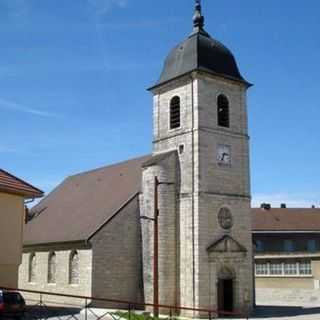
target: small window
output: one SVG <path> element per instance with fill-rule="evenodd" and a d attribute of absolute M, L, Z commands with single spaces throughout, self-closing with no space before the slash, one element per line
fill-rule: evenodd
<path fill-rule="evenodd" d="M 28 277 L 29 282 L 35 282 L 36 280 L 36 257 L 35 253 L 31 253 L 29 259 L 29 270 Z"/>
<path fill-rule="evenodd" d="M 176 96 L 172 98 L 170 104 L 170 129 L 175 129 L 180 127 L 180 98 L 177 96 Z"/>
<path fill-rule="evenodd" d="M 287 252 L 293 252 L 294 250 L 294 244 L 292 240 L 284 240 L 284 251 Z"/>
<path fill-rule="evenodd" d="M 53 252 L 49 254 L 48 263 L 48 283 L 52 283 L 52 284 L 56 283 L 56 254 Z"/>
<path fill-rule="evenodd" d="M 317 250 L 316 245 L 316 240 L 312 239 L 309 239 L 308 242 L 307 247 L 308 245 L 308 251 L 311 252 L 315 252 Z"/>
<path fill-rule="evenodd" d="M 227 128 L 230 126 L 229 115 L 229 102 L 226 96 L 222 95 L 219 95 L 217 99 L 217 110 L 218 122 L 218 126 L 224 127 L 228 127 Z"/>
<path fill-rule="evenodd" d="M 69 269 L 69 283 L 72 284 L 79 284 L 79 256 L 77 251 L 73 251 L 70 256 Z"/>
<path fill-rule="evenodd" d="M 257 252 L 261 252 L 264 251 L 264 245 L 263 241 L 259 240 L 256 240 L 256 250 Z"/>

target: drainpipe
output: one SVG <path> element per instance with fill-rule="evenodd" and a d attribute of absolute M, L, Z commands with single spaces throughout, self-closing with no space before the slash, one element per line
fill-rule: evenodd
<path fill-rule="evenodd" d="M 27 205 L 35 201 L 35 198 L 34 197 L 28 200 L 24 200 L 24 211 L 25 209 L 24 222 L 25 224 L 28 223 L 28 209 Z"/>
<path fill-rule="evenodd" d="M 192 140 L 192 152 L 191 150 L 192 158 L 192 210 L 192 262 L 193 268 L 192 266 L 193 294 L 193 308 L 195 308 L 195 277 L 195 233 L 194 229 L 195 221 L 195 212 L 194 207 L 195 209 L 194 203 L 195 199 L 194 195 L 195 187 L 195 179 L 194 175 L 195 171 L 194 154 L 195 147 L 194 146 L 194 78 L 192 74 L 191 75 L 191 93 L 192 115 L 192 126 L 191 130 Z"/>

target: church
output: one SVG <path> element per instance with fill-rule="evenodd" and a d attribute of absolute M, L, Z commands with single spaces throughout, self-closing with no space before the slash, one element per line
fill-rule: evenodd
<path fill-rule="evenodd" d="M 149 90 L 153 97 L 153 154 L 68 177 L 31 210 L 24 232 L 24 253 L 19 275 L 19 288 L 149 303 L 153 302 L 154 212 L 158 217 L 159 304 L 248 312 L 254 307 L 254 280 L 251 229 L 249 146 L 246 93 L 251 84 L 242 77 L 233 54 L 221 43 L 211 37 L 205 30 L 200 1 L 196 1 L 192 32 L 168 54 L 158 81 Z"/>

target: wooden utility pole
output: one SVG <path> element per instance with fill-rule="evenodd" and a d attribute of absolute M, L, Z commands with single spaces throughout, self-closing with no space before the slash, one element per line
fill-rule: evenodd
<path fill-rule="evenodd" d="M 153 261 L 154 265 L 153 280 L 153 291 L 154 295 L 153 299 L 154 309 L 154 318 L 158 318 L 159 316 L 159 282 L 158 257 L 159 253 L 158 242 L 159 241 L 158 224 L 159 211 L 158 204 L 158 191 L 159 181 L 157 177 L 158 176 L 155 176 L 154 181 L 154 257 Z"/>

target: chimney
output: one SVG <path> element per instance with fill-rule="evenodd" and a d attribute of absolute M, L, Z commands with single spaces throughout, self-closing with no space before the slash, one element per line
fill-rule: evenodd
<path fill-rule="evenodd" d="M 281 206 L 282 210 L 283 209 L 287 208 L 286 204 L 284 203 L 282 203 Z"/>
<path fill-rule="evenodd" d="M 270 210 L 271 208 L 271 204 L 263 203 L 262 202 L 261 207 L 262 209 L 266 210 Z"/>

